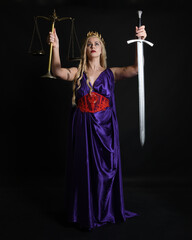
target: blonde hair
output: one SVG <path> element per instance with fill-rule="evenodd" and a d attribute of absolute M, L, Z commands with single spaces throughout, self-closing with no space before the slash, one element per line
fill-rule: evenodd
<path fill-rule="evenodd" d="M 73 82 L 73 92 L 72 101 L 72 105 L 76 105 L 76 101 L 75 103 L 76 97 L 76 91 L 80 89 L 81 85 L 81 80 L 83 77 L 83 73 L 85 72 L 86 74 L 88 65 L 88 60 L 86 52 L 87 43 L 89 38 L 92 37 L 96 37 L 100 40 L 101 44 L 101 48 L 100 63 L 101 67 L 105 68 L 106 70 L 107 66 L 107 57 L 106 52 L 105 43 L 103 39 L 97 32 L 89 32 L 82 46 L 81 53 L 81 58 L 77 71 L 76 75 Z M 93 90 L 93 88 L 91 87 L 89 78 L 87 78 L 87 84 L 90 89 L 90 94 Z M 78 87 L 76 89 L 76 83 Z"/>

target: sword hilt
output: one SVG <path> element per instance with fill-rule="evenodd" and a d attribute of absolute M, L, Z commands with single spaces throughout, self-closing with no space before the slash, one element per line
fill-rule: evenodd
<path fill-rule="evenodd" d="M 141 27 L 141 19 L 142 11 L 140 9 L 138 12 L 138 27 Z"/>
<path fill-rule="evenodd" d="M 138 39 L 135 39 L 127 41 L 128 44 L 135 42 L 145 43 L 151 46 L 151 48 L 154 44 L 148 41 L 144 40 L 139 37 Z M 138 27 L 141 27 L 141 19 L 142 11 L 139 10 L 138 13 Z"/>

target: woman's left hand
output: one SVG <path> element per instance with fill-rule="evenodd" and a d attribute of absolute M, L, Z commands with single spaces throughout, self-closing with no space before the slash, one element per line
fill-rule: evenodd
<path fill-rule="evenodd" d="M 139 39 L 139 37 L 144 40 L 147 36 L 147 34 L 145 30 L 145 26 L 144 25 L 139 28 L 136 26 L 136 35 Z"/>

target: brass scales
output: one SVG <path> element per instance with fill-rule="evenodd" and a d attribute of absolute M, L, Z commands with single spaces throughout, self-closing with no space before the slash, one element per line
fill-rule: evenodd
<path fill-rule="evenodd" d="M 56 14 L 56 11 L 54 10 L 52 15 L 48 17 L 44 16 L 35 16 L 34 19 L 34 26 L 33 30 L 32 37 L 29 48 L 28 53 L 36 56 L 40 56 L 45 55 L 45 52 L 43 46 L 39 29 L 38 24 L 38 19 L 44 19 L 51 22 L 51 30 L 53 33 L 55 25 L 55 24 L 58 20 L 58 22 L 69 20 L 71 21 L 71 27 L 69 43 L 68 49 L 67 60 L 70 61 L 79 61 L 80 59 L 80 57 L 79 56 L 75 56 L 74 44 L 76 43 L 80 54 L 80 47 L 77 36 L 74 23 L 75 19 L 71 17 L 63 17 L 59 18 Z M 55 78 L 51 73 L 52 50 L 52 43 L 50 44 L 49 55 L 48 66 L 48 70 L 46 74 L 41 77 L 43 78 L 50 78 L 55 79 Z M 40 44 L 40 50 L 32 50 L 32 48 L 34 40 L 35 33 L 36 33 Z M 71 51 L 71 55 L 70 57 L 70 53 Z"/>

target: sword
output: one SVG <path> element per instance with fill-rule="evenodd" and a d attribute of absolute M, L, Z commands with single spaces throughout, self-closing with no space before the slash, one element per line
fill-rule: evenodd
<path fill-rule="evenodd" d="M 143 146 L 145 142 L 145 98 L 144 79 L 144 62 L 143 47 L 143 43 L 145 43 L 151 46 L 152 48 L 153 44 L 154 43 L 148 42 L 150 41 L 143 40 L 140 38 L 136 39 L 135 39 L 127 41 L 128 45 L 129 44 L 136 42 L 137 44 L 137 52 L 138 70 L 138 83 L 139 101 L 139 114 L 140 140 L 141 145 Z M 142 11 L 138 11 L 139 24 L 138 25 L 140 28 L 141 24 L 141 19 Z"/>

